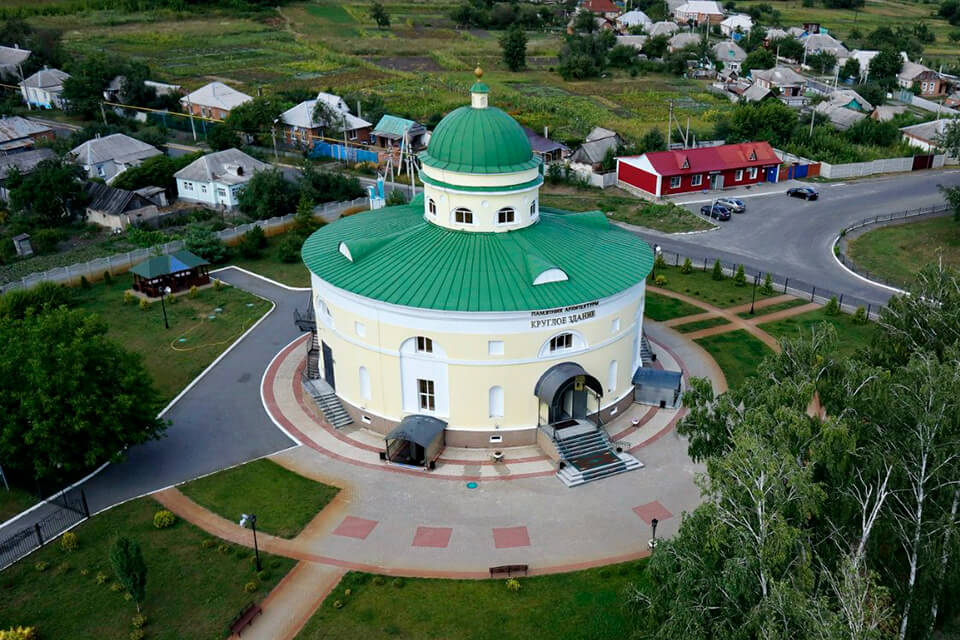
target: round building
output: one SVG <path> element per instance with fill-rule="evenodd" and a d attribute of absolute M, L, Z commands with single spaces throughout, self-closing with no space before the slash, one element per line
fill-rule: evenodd
<path fill-rule="evenodd" d="M 315 232 L 304 244 L 302 257 L 311 273 L 318 369 L 354 422 L 387 435 L 387 458 L 425 465 L 435 453 L 422 434 L 440 432 L 447 445 L 497 448 L 537 442 L 538 427 L 552 425 L 554 429 L 603 423 L 633 401 L 633 375 L 639 366 L 646 278 L 653 265 L 653 252 L 642 239 L 610 223 L 602 212 L 569 213 L 540 206 L 543 166 L 532 150 L 523 129 L 505 112 L 488 104 L 488 88 L 479 78 L 471 89 L 471 104 L 454 110 L 437 125 L 427 149 L 420 155 L 423 192 L 406 205 L 389 207 L 346 217 Z"/>

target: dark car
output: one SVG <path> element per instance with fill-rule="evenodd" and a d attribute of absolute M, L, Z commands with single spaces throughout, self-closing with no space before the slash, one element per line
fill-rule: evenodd
<path fill-rule="evenodd" d="M 723 206 L 716 204 L 711 205 L 705 205 L 701 207 L 701 214 L 718 220 L 725 221 L 730 220 L 731 216 L 729 209 Z"/>
<path fill-rule="evenodd" d="M 729 197 L 724 197 L 717 200 L 715 203 L 726 208 L 734 213 L 744 213 L 746 209 L 745 203 L 740 199 Z"/>
<path fill-rule="evenodd" d="M 813 187 L 795 187 L 787 190 L 786 192 L 788 196 L 793 197 L 802 198 L 806 200 L 817 200 L 819 196 L 818 192 Z"/>

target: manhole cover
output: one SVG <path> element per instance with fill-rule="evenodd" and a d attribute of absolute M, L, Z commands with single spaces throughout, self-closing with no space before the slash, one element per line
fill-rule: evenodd
<path fill-rule="evenodd" d="M 478 487 L 478 483 L 472 481 L 465 484 L 468 489 L 474 489 Z"/>
<path fill-rule="evenodd" d="M 188 340 L 184 337 L 182 337 L 178 339 L 178 342 L 183 343 L 187 341 Z"/>

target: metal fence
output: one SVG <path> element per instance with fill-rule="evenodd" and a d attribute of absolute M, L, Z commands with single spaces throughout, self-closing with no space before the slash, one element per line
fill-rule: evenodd
<path fill-rule="evenodd" d="M 0 540 L 0 569 L 5 568 L 47 543 L 63 532 L 89 517 L 89 512 L 84 491 L 78 490 L 70 494 L 64 493 L 45 503 L 41 508 L 46 508 L 50 511 L 32 525 L 19 530 Z"/>
<path fill-rule="evenodd" d="M 868 227 L 894 224 L 907 219 L 929 216 L 936 216 L 950 211 L 950 207 L 945 204 L 918 208 L 905 211 L 865 218 L 842 229 L 834 246 L 835 255 L 849 269 L 873 281 L 897 288 L 902 288 L 904 283 L 900 282 L 893 282 L 860 266 L 845 252 L 847 247 L 847 237 L 851 232 Z"/>
<path fill-rule="evenodd" d="M 0 286 L 0 293 L 15 289 L 27 289 L 44 282 L 52 282 L 57 284 L 78 285 L 83 277 L 90 281 L 100 280 L 105 272 L 115 275 L 126 272 L 139 263 L 153 256 L 168 254 L 182 249 L 185 245 L 182 241 L 176 240 L 160 245 L 95 259 L 87 262 L 30 274 L 16 281 Z M 240 237 L 255 226 L 261 227 L 267 236 L 275 235 L 284 231 L 292 225 L 295 217 L 293 213 L 288 215 L 262 220 L 225 229 L 215 233 L 220 240 L 229 245 L 239 242 Z M 351 201 L 326 203 L 314 209 L 315 216 L 325 217 L 369 204 L 368 198 L 362 197 Z"/>

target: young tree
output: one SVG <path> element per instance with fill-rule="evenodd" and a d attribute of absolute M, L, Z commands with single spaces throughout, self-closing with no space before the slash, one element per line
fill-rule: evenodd
<path fill-rule="evenodd" d="M 860 79 L 861 73 L 860 64 L 857 58 L 849 57 L 841 68 L 839 74 L 842 79 L 851 79 L 857 83 Z"/>
<path fill-rule="evenodd" d="M 235 131 L 254 138 L 259 144 L 268 144 L 271 139 L 271 132 L 277 119 L 282 113 L 293 105 L 285 99 L 279 96 L 260 96 L 233 108 L 226 120 L 226 125 L 230 127 Z"/>
<path fill-rule="evenodd" d="M 154 156 L 146 159 L 138 166 L 131 167 L 120 174 L 113 180 L 112 186 L 121 189 L 134 190 L 149 186 L 156 186 L 164 188 L 168 195 L 172 196 L 176 194 L 176 181 L 174 177 L 175 173 L 203 155 L 202 151 L 173 158 L 166 155 Z"/>
<path fill-rule="evenodd" d="M 303 238 L 306 238 L 320 227 L 321 223 L 318 219 L 314 217 L 313 210 L 314 205 L 306 190 L 301 190 L 301 194 L 296 209 L 294 223 L 293 232 Z"/>
<path fill-rule="evenodd" d="M 660 35 L 648 38 L 641 47 L 641 52 L 649 58 L 661 58 L 666 54 L 669 44 L 669 38 L 665 35 Z"/>
<path fill-rule="evenodd" d="M 0 317 L 0 344 L 4 344 L 4 356 L 0 361 L 0 434 L 0 457 L 7 472 L 19 472 L 25 476 L 61 480 L 67 476 L 84 472 L 107 460 L 119 460 L 128 447 L 159 437 L 167 425 L 156 417 L 162 405 L 151 380 L 138 355 L 126 351 L 107 337 L 107 324 L 96 316 L 62 307 L 22 317 Z"/>
<path fill-rule="evenodd" d="M 526 66 L 526 51 L 527 41 L 526 34 L 519 25 L 515 24 L 500 37 L 500 45 L 502 49 L 503 61 L 511 71 L 518 71 L 522 69 Z"/>
<path fill-rule="evenodd" d="M 888 48 L 882 50 L 870 60 L 869 67 L 869 78 L 883 87 L 888 90 L 894 89 L 897 85 L 896 79 L 902 68 L 903 64 L 903 60 L 897 48 Z"/>
<path fill-rule="evenodd" d="M 239 208 L 242 213 L 254 219 L 267 219 L 272 217 L 286 215 L 294 211 L 299 197 L 299 190 L 297 185 L 287 180 L 279 169 L 258 172 L 249 180 L 246 187 L 239 196 Z"/>
<path fill-rule="evenodd" d="M 370 13 L 371 17 L 376 23 L 379 29 L 389 28 L 391 23 L 390 16 L 385 7 L 379 2 L 375 0 L 371 7 Z"/>
<path fill-rule="evenodd" d="M 761 48 L 749 53 L 740 66 L 744 73 L 750 70 L 755 69 L 763 70 L 773 68 L 775 65 L 774 55 L 770 50 Z"/>
<path fill-rule="evenodd" d="M 825 74 L 829 71 L 833 70 L 837 63 L 837 56 L 830 52 L 824 51 L 813 54 L 807 56 L 807 64 L 813 69 L 821 74 Z"/>
<path fill-rule="evenodd" d="M 110 58 L 103 54 L 96 54 L 91 56 L 72 61 L 67 68 L 71 76 L 64 81 L 62 97 L 67 104 L 70 111 L 77 112 L 89 120 L 100 116 L 100 105 L 103 100 L 103 91 L 112 79 L 123 72 L 123 65 L 115 58 Z"/>
<path fill-rule="evenodd" d="M 209 262 L 215 264 L 219 263 L 225 260 L 228 254 L 226 245 L 210 229 L 203 225 L 199 224 L 192 224 L 188 229 L 184 237 L 184 245 L 187 250 L 203 258 Z"/>
<path fill-rule="evenodd" d="M 592 34 L 597 31 L 597 22 L 592 12 L 587 10 L 580 10 L 575 17 L 573 27 L 575 33 Z"/>
<path fill-rule="evenodd" d="M 795 61 L 802 60 L 804 51 L 803 44 L 795 38 L 789 37 L 776 39 L 770 42 L 769 50 L 783 58 L 791 59 Z"/>
<path fill-rule="evenodd" d="M 7 187 L 10 192 L 10 203 L 12 210 L 26 216 L 35 224 L 46 227 L 58 226 L 70 221 L 74 216 L 74 211 L 86 200 L 82 184 L 83 168 L 58 158 L 40 161 L 30 173 L 24 176 L 14 169 L 7 179 Z"/>
<path fill-rule="evenodd" d="M 136 604 L 138 612 L 145 597 L 145 592 L 147 569 L 141 550 L 136 541 L 119 535 L 112 543 L 109 554 L 111 564 L 119 582 L 133 598 Z"/>

